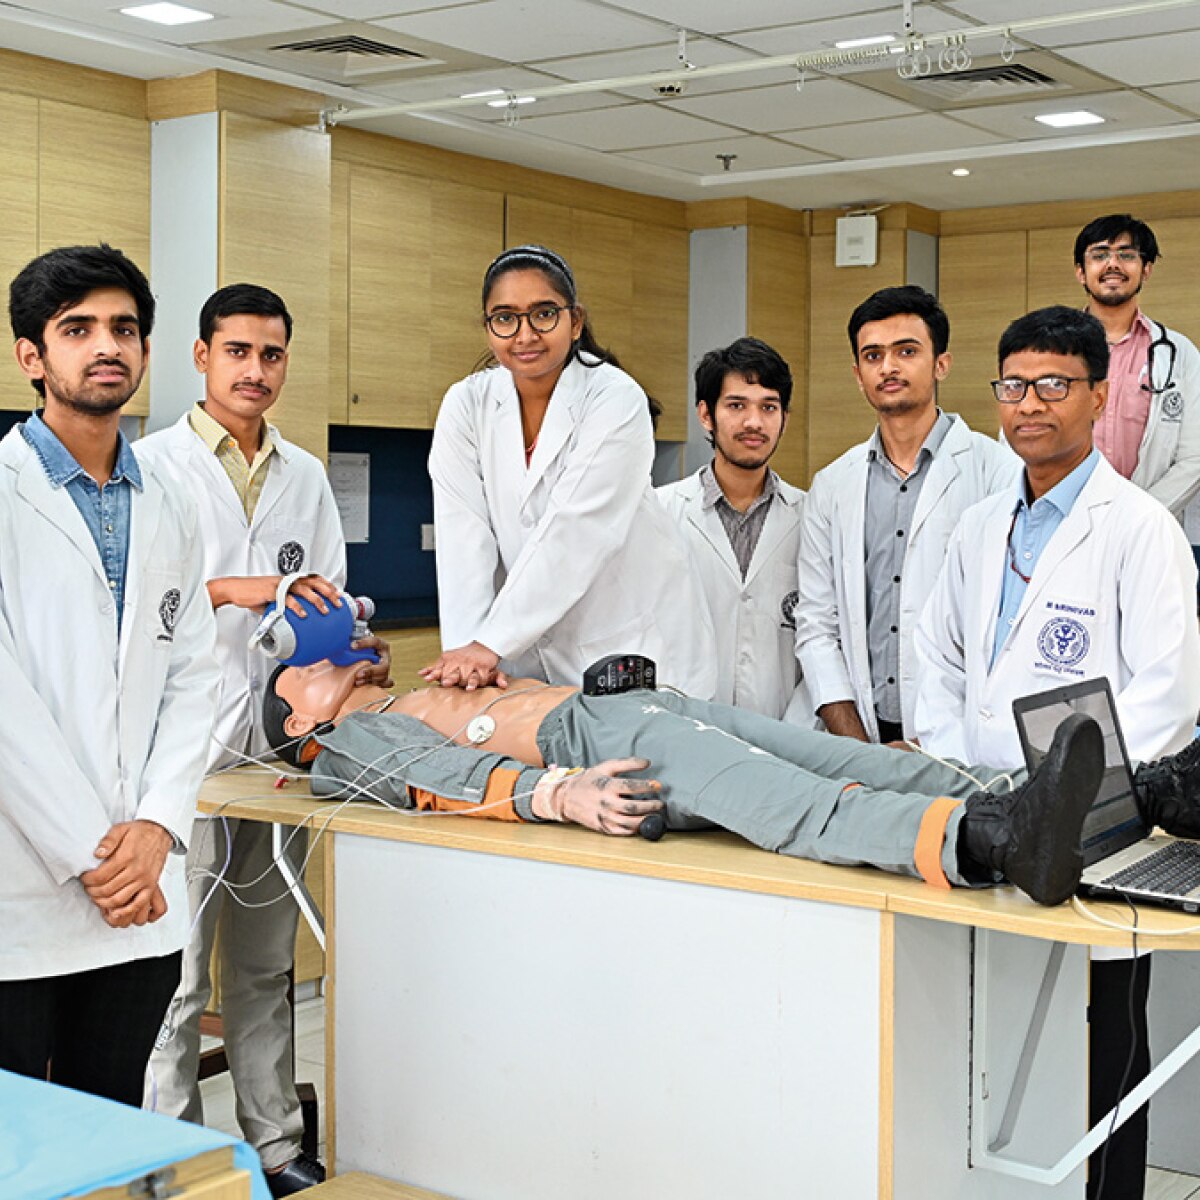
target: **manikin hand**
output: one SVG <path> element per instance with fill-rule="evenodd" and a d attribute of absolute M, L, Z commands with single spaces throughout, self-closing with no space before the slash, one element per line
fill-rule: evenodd
<path fill-rule="evenodd" d="M 209 580 L 207 586 L 213 610 L 228 605 L 257 611 L 261 611 L 274 602 L 282 576 L 278 575 L 230 576 Z M 341 607 L 340 589 L 321 575 L 311 574 L 296 580 L 289 589 L 286 603 L 289 610 L 302 618 L 308 615 L 297 598 L 308 600 L 321 614 L 327 613 L 331 604 L 336 607 Z"/>
<path fill-rule="evenodd" d="M 172 835 L 163 827 L 151 821 L 135 820 L 114 825 L 97 846 L 95 856 L 102 860 L 101 865 L 82 874 L 80 879 L 89 897 L 97 906 L 110 926 L 121 928 L 133 924 L 141 925 L 159 919 L 167 910 L 167 905 L 158 883 L 173 842 Z"/>
<path fill-rule="evenodd" d="M 477 641 L 465 646 L 443 652 L 437 661 L 417 672 L 429 683 L 440 683 L 442 687 L 462 687 L 468 691 L 493 684 L 501 689 L 508 686 L 507 675 L 497 670 L 500 656 Z"/>
<path fill-rule="evenodd" d="M 576 823 L 597 831 L 618 836 L 630 836 L 636 834 L 644 818 L 665 808 L 663 800 L 657 797 L 663 786 L 656 780 L 619 778 L 625 772 L 646 769 L 651 764 L 645 759 L 629 758 L 606 761 L 578 773 L 555 779 L 553 771 L 537 786 L 532 803 L 534 814 L 542 819 Z"/>

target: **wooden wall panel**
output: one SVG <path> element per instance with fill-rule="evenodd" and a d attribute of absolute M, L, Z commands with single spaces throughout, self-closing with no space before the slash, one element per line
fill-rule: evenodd
<path fill-rule="evenodd" d="M 432 219 L 431 244 L 431 365 L 426 418 L 431 426 L 445 392 L 455 382 L 469 374 L 488 347 L 481 321 L 481 284 L 487 267 L 503 248 L 505 213 L 504 196 L 498 192 L 436 180 L 431 183 Z"/>
<path fill-rule="evenodd" d="M 296 321 L 286 389 L 272 411 L 272 419 L 287 437 L 324 459 L 327 449 L 329 370 L 330 153 L 328 135 L 226 111 L 221 114 L 218 273 L 221 286 L 244 280 L 270 287 L 284 298 Z"/>
<path fill-rule="evenodd" d="M 566 205 L 519 195 L 511 195 L 507 197 L 504 244 L 506 248 L 533 243 L 550 247 L 571 262 L 572 258 L 574 233 L 571 208 Z"/>
<path fill-rule="evenodd" d="M 1159 243 L 1161 256 L 1143 290 L 1142 303 L 1149 316 L 1179 331 L 1200 345 L 1200 289 L 1196 284 L 1196 269 L 1200 259 L 1200 215 L 1188 218 L 1156 219 L 1151 223 Z M 1200 214 L 1200 196 L 1197 196 L 1195 211 Z"/>
<path fill-rule="evenodd" d="M 622 360 L 634 376 L 663 409 L 656 433 L 659 440 L 685 441 L 687 437 L 688 358 L 688 313 L 689 235 L 684 231 L 635 222 L 633 230 L 633 324 L 629 351 Z"/>
<path fill-rule="evenodd" d="M 597 340 L 624 361 L 632 347 L 633 312 L 633 222 L 628 219 L 576 208 L 572 214 L 572 251 L 569 260 L 576 275 L 580 299 L 588 311 Z"/>
<path fill-rule="evenodd" d="M 0 226 L 0 279 L 6 284 L 38 251 L 37 231 L 38 209 L 38 101 L 30 97 L 0 93 L 0 212 L 4 213 Z M 36 396 L 27 379 L 16 366 L 5 321 L 5 351 L 0 356 L 0 409 L 30 409 Z"/>
<path fill-rule="evenodd" d="M 952 369 L 938 391 L 942 408 L 959 413 L 974 428 L 994 435 L 999 430 L 996 405 L 988 385 L 996 376 L 996 350 L 999 337 L 1009 322 L 1026 311 L 1025 235 L 1009 232 L 972 234 L 940 240 L 940 298 L 950 320 Z"/>
<path fill-rule="evenodd" d="M 809 277 L 809 243 L 807 237 L 769 226 L 751 225 L 748 230 L 747 333 L 764 341 L 778 351 L 790 365 L 793 376 L 793 395 L 785 435 L 771 463 L 781 477 L 799 487 L 808 486 L 808 461 Z"/>
<path fill-rule="evenodd" d="M 144 119 L 53 101 L 40 101 L 38 148 L 39 165 L 38 204 L 38 253 L 65 245 L 107 242 L 123 251 L 149 276 L 150 272 L 150 160 L 149 125 Z M 146 416 L 149 411 L 148 387 L 145 382 L 124 410 L 129 415 Z"/>
<path fill-rule="evenodd" d="M 330 282 L 329 351 L 329 422 L 344 425 L 349 419 L 349 263 L 350 171 L 348 163 L 331 162 L 330 228 L 330 250 L 329 273 Z"/>
<path fill-rule="evenodd" d="M 1029 230 L 1027 236 L 1027 285 L 1024 310 L 1011 312 L 1009 319 L 1014 319 L 1026 311 L 1054 304 L 1065 304 L 1081 308 L 1087 297 L 1075 277 L 1073 258 L 1073 245 L 1079 226 Z"/>
<path fill-rule="evenodd" d="M 352 424 L 421 428 L 428 426 L 430 405 L 427 384 L 431 368 L 430 322 L 432 216 L 430 182 L 392 172 L 354 166 L 350 183 L 350 299 L 349 351 Z"/>
<path fill-rule="evenodd" d="M 884 229 L 880 231 L 878 261 L 874 267 L 838 268 L 834 265 L 835 239 L 831 233 L 812 237 L 810 244 L 810 287 L 811 305 L 808 395 L 809 429 L 809 476 L 835 459 L 849 447 L 868 438 L 876 425 L 874 413 L 857 388 L 852 372 L 853 359 L 845 329 L 852 310 L 863 300 L 880 288 L 906 283 L 906 229 Z"/>

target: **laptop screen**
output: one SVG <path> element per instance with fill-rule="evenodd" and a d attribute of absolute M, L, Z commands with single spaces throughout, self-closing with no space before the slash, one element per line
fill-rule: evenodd
<path fill-rule="evenodd" d="M 1105 771 L 1099 791 L 1083 826 L 1082 847 L 1085 867 L 1118 852 L 1149 834 L 1140 817 L 1133 794 L 1132 774 L 1108 680 L 1099 678 L 1020 698 L 1013 702 L 1013 711 L 1027 766 L 1031 771 L 1043 760 L 1058 724 L 1073 711 L 1083 712 L 1095 719 L 1103 735 L 1105 748 Z"/>

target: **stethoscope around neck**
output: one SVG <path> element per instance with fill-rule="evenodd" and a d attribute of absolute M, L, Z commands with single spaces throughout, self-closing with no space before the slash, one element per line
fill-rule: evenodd
<path fill-rule="evenodd" d="M 1146 381 L 1139 386 L 1152 395 L 1159 395 L 1171 389 L 1174 385 L 1174 374 L 1178 351 L 1176 343 L 1169 337 L 1165 327 L 1159 325 L 1157 335 L 1151 342 L 1147 354 Z M 1165 381 L 1162 386 L 1155 386 L 1155 352 L 1158 347 L 1165 348 L 1168 355 Z"/>

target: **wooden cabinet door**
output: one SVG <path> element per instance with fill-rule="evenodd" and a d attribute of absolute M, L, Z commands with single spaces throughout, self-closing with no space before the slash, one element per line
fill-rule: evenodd
<path fill-rule="evenodd" d="M 350 422 L 374 426 L 422 428 L 430 424 L 429 384 L 431 367 L 432 227 L 431 182 L 394 172 L 354 165 L 350 179 L 349 260 L 349 330 Z"/>
<path fill-rule="evenodd" d="M 38 101 L 33 98 L 6 93 L 0 99 L 3 115 L 0 125 L 0 210 L 4 213 L 0 226 L 0 277 L 10 281 L 38 252 L 37 232 L 38 158 Z M 0 368 L 0 408 L 26 411 L 33 407 L 36 395 L 10 352 L 2 356 L 3 364 Z"/>

